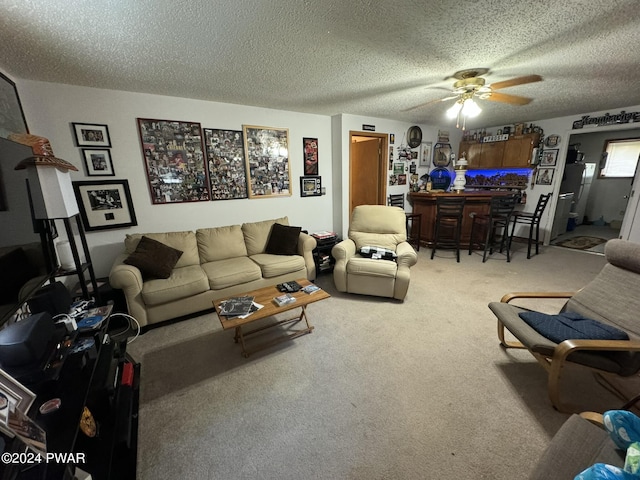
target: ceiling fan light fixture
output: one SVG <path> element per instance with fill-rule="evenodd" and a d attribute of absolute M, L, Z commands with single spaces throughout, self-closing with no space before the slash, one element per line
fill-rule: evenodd
<path fill-rule="evenodd" d="M 446 112 L 446 114 L 448 118 L 453 119 L 457 117 L 463 107 L 463 103 L 462 100 L 457 100 Z"/>
<path fill-rule="evenodd" d="M 464 103 L 461 110 L 461 114 L 466 117 L 473 118 L 479 115 L 482 110 L 476 102 L 473 99 L 469 98 L 464 100 Z"/>

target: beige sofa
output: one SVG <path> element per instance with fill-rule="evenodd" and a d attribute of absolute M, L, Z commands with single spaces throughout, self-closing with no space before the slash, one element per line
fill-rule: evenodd
<path fill-rule="evenodd" d="M 213 301 L 223 297 L 241 294 L 262 287 L 302 278 L 315 279 L 315 265 L 312 253 L 317 241 L 310 235 L 300 233 L 297 246 L 297 255 L 278 255 L 264 253 L 274 223 L 288 225 L 288 217 L 282 217 L 274 220 L 186 231 L 127 235 L 124 242 L 124 252 L 117 257 L 110 272 L 109 281 L 111 286 L 124 292 L 129 313 L 143 326 L 211 309 Z M 169 277 L 165 279 L 145 279 L 137 267 L 124 263 L 128 256 L 135 251 L 139 241 L 144 235 L 183 252 Z"/>

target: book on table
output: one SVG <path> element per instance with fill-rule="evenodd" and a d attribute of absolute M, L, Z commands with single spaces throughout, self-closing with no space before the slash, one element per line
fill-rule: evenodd
<path fill-rule="evenodd" d="M 220 315 L 231 317 L 236 317 L 249 314 L 251 311 L 254 301 L 254 296 L 244 296 L 240 297 L 234 297 L 220 303 Z"/>
<path fill-rule="evenodd" d="M 311 284 L 302 288 L 302 292 L 303 291 L 308 294 L 312 294 L 316 292 L 322 290 L 317 285 Z"/>
<path fill-rule="evenodd" d="M 281 306 L 286 305 L 290 303 L 292 303 L 296 301 L 295 297 L 289 293 L 284 294 L 276 297 L 272 300 L 277 304 L 275 305 Z"/>

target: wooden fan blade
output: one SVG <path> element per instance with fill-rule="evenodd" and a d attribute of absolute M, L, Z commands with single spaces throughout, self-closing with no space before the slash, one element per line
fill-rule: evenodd
<path fill-rule="evenodd" d="M 400 111 L 405 112 L 410 111 L 427 106 L 431 104 L 445 101 L 453 99 L 458 98 L 458 95 L 453 95 L 455 96 L 451 96 L 440 99 L 433 100 L 402 110 Z"/>
<path fill-rule="evenodd" d="M 493 92 L 485 99 L 487 100 L 500 102 L 517 105 L 524 105 L 528 104 L 533 100 L 530 98 L 513 95 L 505 94 L 497 92 Z"/>
<path fill-rule="evenodd" d="M 538 82 L 543 80 L 542 76 L 536 75 L 529 75 L 527 76 L 519 77 L 508 80 L 503 81 L 490 84 L 490 87 L 494 90 L 506 88 L 523 84 Z"/>

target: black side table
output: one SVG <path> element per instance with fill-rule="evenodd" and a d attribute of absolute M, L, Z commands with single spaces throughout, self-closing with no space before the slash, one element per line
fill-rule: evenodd
<path fill-rule="evenodd" d="M 321 239 L 316 238 L 317 244 L 316 248 L 313 251 L 313 255 L 316 266 L 317 273 L 329 273 L 333 271 L 335 260 L 331 255 L 331 251 L 334 246 L 342 240 L 336 236 L 331 238 Z"/>

